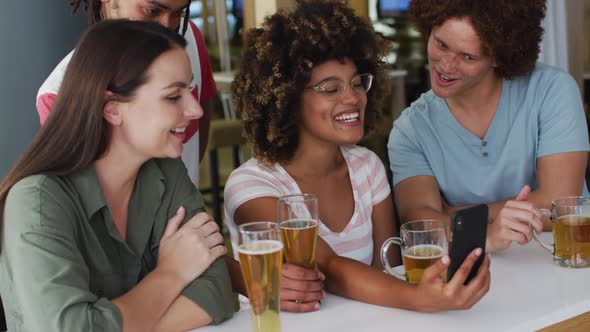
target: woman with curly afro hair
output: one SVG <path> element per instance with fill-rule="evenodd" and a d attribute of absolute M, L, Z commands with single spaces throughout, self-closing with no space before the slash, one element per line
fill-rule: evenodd
<path fill-rule="evenodd" d="M 397 207 L 402 222 L 423 218 L 433 218 L 449 221 L 452 212 L 467 206 L 487 203 L 489 210 L 486 250 L 491 251 L 505 250 L 514 242 L 524 245 L 532 239 L 532 233 L 551 229 L 551 222 L 539 212 L 539 208 L 548 208 L 555 197 L 588 194 L 584 178 L 589 147 L 587 130 L 581 98 L 576 83 L 569 74 L 560 69 L 537 62 L 543 30 L 541 23 L 546 11 L 545 0 L 413 0 L 408 11 L 419 30 L 428 38 L 427 45 L 431 90 L 424 94 L 406 110 L 394 124 L 388 144 Z"/>
<path fill-rule="evenodd" d="M 379 119 L 379 111 L 388 86 L 382 59 L 389 45 L 374 33 L 369 22 L 357 16 L 340 1 L 300 1 L 294 12 L 288 13 L 280 12 L 267 18 L 262 28 L 250 31 L 242 64 L 233 85 L 234 101 L 242 117 L 246 136 L 254 148 L 254 157 L 232 173 L 225 188 L 225 214 L 235 246 L 237 225 L 250 221 L 277 220 L 277 197 L 292 194 L 309 193 L 318 196 L 320 221 L 316 257 L 317 266 L 325 277 L 324 283 L 327 290 L 344 297 L 385 306 L 427 311 L 462 309 L 470 307 L 487 292 L 489 284 L 489 257 L 470 287 L 456 287 L 463 284 L 466 274 L 458 274 L 447 284 L 439 278 L 450 262 L 447 256 L 425 272 L 427 276 L 417 287 L 384 273 L 380 257 L 380 249 L 384 241 L 396 233 L 391 194 L 384 167 L 379 158 L 369 150 L 356 145 Z M 322 274 L 314 280 L 289 273 L 296 267 L 286 264 L 281 281 L 281 302 L 283 308 L 304 311 L 318 310 L 321 298 Z M 478 256 L 474 252 L 464 263 L 469 269 Z M 297 267 L 301 273 L 312 271 Z"/>

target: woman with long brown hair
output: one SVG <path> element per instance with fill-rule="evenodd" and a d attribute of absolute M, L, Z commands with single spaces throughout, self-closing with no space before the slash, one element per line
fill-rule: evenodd
<path fill-rule="evenodd" d="M 95 25 L 82 37 L 68 67 L 52 113 L 31 144 L 0 185 L 0 221 L 2 228 L 0 266 L 0 292 L 4 301 L 9 330 L 22 331 L 158 330 L 167 331 L 189 330 L 213 322 L 217 323 L 231 317 L 233 309 L 230 279 L 224 261 L 218 258 L 226 253 L 218 227 L 203 210 L 202 197 L 190 180 L 180 158 L 186 128 L 191 120 L 199 118 L 203 111 L 190 92 L 191 73 L 189 59 L 184 49 L 186 42 L 180 35 L 155 23 L 121 20 L 109 20 Z"/>

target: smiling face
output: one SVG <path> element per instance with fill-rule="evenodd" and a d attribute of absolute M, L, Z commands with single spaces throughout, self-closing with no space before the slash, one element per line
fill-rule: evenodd
<path fill-rule="evenodd" d="M 312 69 L 310 81 L 303 93 L 301 98 L 300 139 L 301 143 L 311 142 L 313 144 L 320 142 L 327 142 L 333 144 L 354 144 L 362 139 L 364 132 L 363 124 L 365 107 L 367 103 L 367 94 L 361 89 L 350 87 L 351 80 L 360 74 L 352 60 L 346 59 L 344 61 L 330 60 L 316 66 Z M 346 90 L 342 93 L 333 91 L 332 87 L 334 82 L 339 80 L 345 82 Z M 325 87 L 324 92 L 315 90 L 311 87 Z"/>
<path fill-rule="evenodd" d="M 177 158 L 182 154 L 185 130 L 191 120 L 199 118 L 203 115 L 203 110 L 192 95 L 189 87 L 192 77 L 188 55 L 183 48 L 174 48 L 159 56 L 150 66 L 147 73 L 147 81 L 137 89 L 131 101 L 125 102 L 115 102 L 121 122 L 114 126 L 113 144 L 122 143 L 129 147 L 129 153 L 134 153 L 143 159 L 158 158 Z"/>
<path fill-rule="evenodd" d="M 481 41 L 477 33 L 468 19 L 450 18 L 441 25 L 433 28 L 428 41 L 428 57 L 431 86 L 434 93 L 439 97 L 448 98 L 468 96 L 480 87 L 485 86 L 486 82 L 490 82 L 501 79 L 494 72 L 494 64 L 492 59 L 484 54 Z"/>
<path fill-rule="evenodd" d="M 104 18 L 111 19 L 122 19 L 124 18 L 133 20 L 148 21 L 156 22 L 175 31 L 179 28 L 181 17 L 187 4 L 187 0 L 102 0 L 102 13 Z"/>

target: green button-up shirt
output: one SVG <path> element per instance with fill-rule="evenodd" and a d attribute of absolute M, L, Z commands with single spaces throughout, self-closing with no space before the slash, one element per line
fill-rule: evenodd
<path fill-rule="evenodd" d="M 126 241 L 117 231 L 93 167 L 67 176 L 34 175 L 21 180 L 9 191 L 4 212 L 4 227 L 0 260 L 0 291 L 4 305 L 9 331 L 117 331 L 122 329 L 122 317 L 120 311 L 110 300 L 118 297 L 129 291 L 148 273 L 156 267 L 160 240 L 168 221 L 182 204 L 186 210 L 185 222 L 204 208 L 202 196 L 189 179 L 183 163 L 178 159 L 154 159 L 145 163 L 139 171 L 129 204 Z M 218 259 L 199 277 L 183 290 L 182 294 L 200 306 L 218 323 L 232 316 L 234 310 L 231 283 L 227 269 L 222 259 Z"/>

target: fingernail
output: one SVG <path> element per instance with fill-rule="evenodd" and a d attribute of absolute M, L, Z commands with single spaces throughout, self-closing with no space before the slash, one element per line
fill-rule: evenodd
<path fill-rule="evenodd" d="M 324 280 L 325 280 L 325 275 L 321 272 L 319 272 L 319 279 Z"/>
<path fill-rule="evenodd" d="M 322 290 L 322 299 L 325 298 L 326 298 L 326 292 Z"/>
<path fill-rule="evenodd" d="M 481 248 L 477 248 L 475 251 L 476 256 L 480 256 L 482 254 L 482 250 Z"/>
<path fill-rule="evenodd" d="M 183 209 L 183 208 L 182 204 L 178 209 L 176 213 L 176 215 L 180 214 Z"/>
<path fill-rule="evenodd" d="M 318 302 L 314 304 L 314 309 L 316 309 L 316 310 L 320 308 L 320 303 Z"/>
<path fill-rule="evenodd" d="M 448 264 L 450 261 L 450 259 L 448 255 L 446 255 L 442 257 L 442 261 L 444 264 Z"/>

